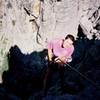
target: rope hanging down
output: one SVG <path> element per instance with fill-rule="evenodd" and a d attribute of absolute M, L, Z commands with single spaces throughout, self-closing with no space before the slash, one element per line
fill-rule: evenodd
<path fill-rule="evenodd" d="M 66 68 L 68 65 L 69 68 L 77 73 L 82 77 L 92 84 L 93 85 L 98 89 L 100 90 L 100 86 L 99 86 L 93 81 L 81 73 L 77 70 L 67 63 L 64 63 L 62 60 L 58 59 L 56 60 L 60 60 L 65 66 Z"/>

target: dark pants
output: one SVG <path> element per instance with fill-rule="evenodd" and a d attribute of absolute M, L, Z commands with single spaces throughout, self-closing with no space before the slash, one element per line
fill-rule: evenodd
<path fill-rule="evenodd" d="M 51 63 L 51 65 L 50 63 L 47 69 L 46 74 L 44 78 L 43 87 L 43 91 L 46 92 L 47 92 L 48 89 L 50 85 L 50 80 L 51 82 L 52 75 L 55 70 L 58 70 L 60 77 L 60 82 L 62 90 L 64 87 L 64 80 L 65 82 L 64 77 L 64 67 L 59 65 L 60 64 L 55 63 Z"/>

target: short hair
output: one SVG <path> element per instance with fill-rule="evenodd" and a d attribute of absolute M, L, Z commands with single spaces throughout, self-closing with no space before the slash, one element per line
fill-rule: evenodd
<path fill-rule="evenodd" d="M 64 38 L 66 39 L 70 38 L 74 43 L 75 41 L 75 39 L 73 35 L 69 34 Z"/>

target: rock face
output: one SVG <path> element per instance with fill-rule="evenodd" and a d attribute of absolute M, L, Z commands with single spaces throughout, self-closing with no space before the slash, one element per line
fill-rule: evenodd
<path fill-rule="evenodd" d="M 0 8 L 1 6 L 0 13 L 0 33 L 1 31 L 0 37 L 2 37 L 7 38 L 10 42 L 9 46 L 14 45 L 18 45 L 24 53 L 29 53 L 33 51 L 34 50 L 38 50 L 44 48 L 46 42 L 56 37 L 63 37 L 68 33 L 70 33 L 77 37 L 77 31 L 79 23 L 80 17 L 84 14 L 85 10 L 88 14 L 88 16 L 91 16 L 93 12 L 97 9 L 100 4 L 100 1 L 98 0 L 56 0 L 19 0 L 21 1 L 15 0 L 1 0 L 0 3 Z M 38 42 L 41 44 L 40 46 L 38 43 Z"/>
<path fill-rule="evenodd" d="M 87 39 L 94 35 L 89 33 L 96 33 L 91 29 L 96 29 L 100 35 L 100 21 L 98 9 L 100 5 L 100 0 L 0 0 L 0 84 L 0 97 L 3 100 L 41 100 L 62 100 L 66 99 L 71 100 L 100 100 L 100 91 L 93 86 L 93 84 L 89 83 L 85 80 L 80 77 L 76 73 L 71 70 L 65 70 L 65 77 L 66 83 L 72 86 L 66 88 L 68 89 L 65 94 L 60 90 L 58 73 L 55 72 L 50 89 L 46 92 L 48 92 L 46 96 L 41 98 L 41 93 L 43 80 L 44 76 L 47 66 L 47 61 L 45 61 L 45 56 L 47 52 L 42 51 L 45 47 L 46 43 L 50 40 L 58 37 L 63 38 L 68 33 L 74 35 L 77 39 L 75 47 L 75 52 L 73 55 L 73 60 L 70 64 L 88 77 L 95 82 L 98 87 L 100 83 L 100 42 L 99 38 L 93 39 L 91 40 Z M 96 21 L 96 25 L 92 25 Z M 3 74 L 3 81 L 1 75 L 1 74 Z M 7 56 L 9 59 L 9 64 L 8 61 Z M 8 71 L 3 72 L 7 69 Z M 77 34 L 79 37 L 77 38 Z M 73 93 L 77 93 L 73 95 Z"/>
<path fill-rule="evenodd" d="M 35 51 L 39 51 L 44 49 L 47 42 L 52 39 L 57 37 L 64 38 L 67 33 L 69 33 L 77 37 L 78 29 L 81 19 L 82 16 L 87 15 L 88 18 L 90 18 L 100 5 L 100 0 L 0 0 L 0 73 L 2 73 L 4 69 L 8 69 L 7 57 L 7 53 L 8 53 L 11 46 L 18 45 L 22 52 L 26 54 Z M 86 22 L 82 21 L 87 24 L 87 22 L 85 21 Z M 90 29 L 89 32 L 90 34 Z"/>

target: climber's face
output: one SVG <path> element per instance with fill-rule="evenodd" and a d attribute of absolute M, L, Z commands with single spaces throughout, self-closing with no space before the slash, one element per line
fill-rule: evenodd
<path fill-rule="evenodd" d="M 69 38 L 67 39 L 65 39 L 63 43 L 63 47 L 65 48 L 69 46 L 73 45 L 73 41 Z"/>

